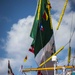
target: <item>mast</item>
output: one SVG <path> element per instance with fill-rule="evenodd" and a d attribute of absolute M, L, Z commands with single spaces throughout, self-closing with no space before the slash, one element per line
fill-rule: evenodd
<path fill-rule="evenodd" d="M 50 67 L 46 68 L 33 68 L 23 69 L 22 72 L 25 72 L 34 71 L 45 70 L 43 71 L 48 70 L 50 70 L 48 71 L 53 70 L 54 70 L 54 67 Z M 65 67 L 65 69 L 70 69 L 75 68 L 75 66 L 56 66 L 56 70 L 63 70 L 63 67 Z"/>
<path fill-rule="evenodd" d="M 36 30 L 34 30 L 34 28 L 32 28 L 31 37 L 34 38 L 34 39 L 32 43 L 34 45 L 34 53 L 35 53 L 36 48 L 40 51 L 40 49 L 42 49 L 42 52 L 45 52 L 45 50 L 42 49 L 42 47 L 44 47 L 45 45 L 43 45 L 43 38 L 42 38 L 42 32 L 41 31 L 38 32 L 38 30 L 37 30 L 39 26 L 37 26 L 40 25 L 40 23 L 42 23 L 41 25 L 43 25 L 42 21 L 44 22 L 44 21 L 47 21 L 48 19 L 50 19 L 49 22 L 50 22 L 51 31 L 52 29 L 51 15 L 49 14 L 49 11 L 47 12 L 46 10 L 48 9 L 44 9 L 43 5 L 47 5 L 42 3 L 43 2 L 42 0 L 39 0 L 39 4 L 38 4 L 38 10 L 37 10 L 37 13 L 35 17 L 34 24 L 33 27 L 36 27 Z M 39 66 L 38 68 L 28 68 L 28 69 L 23 69 L 22 72 L 29 72 L 29 71 L 39 71 L 40 69 L 41 71 L 45 71 L 46 72 L 46 71 L 54 70 L 54 67 L 50 67 L 50 66 L 49 67 L 48 66 L 47 67 L 45 66 L 47 63 L 50 62 L 50 60 L 52 59 L 52 56 L 56 55 L 64 49 L 65 46 L 63 46 L 59 50 L 57 50 L 57 52 L 53 52 L 53 55 L 51 55 L 47 59 L 43 58 L 43 60 L 45 60 L 45 61 L 43 61 Z M 64 6 L 58 22 L 57 31 L 59 29 L 60 24 L 64 15 L 64 12 L 65 12 L 68 3 L 68 0 L 66 0 Z M 71 69 L 71 68 L 75 68 L 75 66 L 58 66 L 56 67 L 57 70 L 63 69 L 63 75 L 65 75 L 65 73 L 64 73 L 65 71 L 64 71 L 65 69 L 69 69 L 70 68 Z M 40 44 L 41 46 L 39 49 L 38 48 L 40 46 L 36 47 L 36 42 L 38 42 L 36 41 L 38 37 L 38 35 L 41 37 L 40 41 L 41 40 L 40 43 L 42 43 Z M 44 31 L 44 28 L 43 28 L 44 26 L 41 26 L 42 28 L 41 30 Z M 36 31 L 36 33 L 33 33 L 33 31 Z M 37 36 L 37 33 L 39 33 L 40 32 L 40 35 L 38 34 Z M 43 12 L 43 10 L 45 10 L 46 12 Z M 44 18 L 44 21 L 43 21 L 42 17 Z M 36 18 L 38 21 L 36 21 Z M 47 75 L 50 75 L 50 74 L 47 74 Z M 46 6 L 45 8 L 48 7 Z M 36 26 L 34 26 L 36 24 Z M 43 68 L 43 66 L 45 67 Z M 50 5 L 50 2 L 49 5 Z M 45 13 L 43 14 L 43 13 Z M 50 17 L 48 18 L 48 17 Z M 36 23 L 36 22 L 38 22 Z M 53 42 L 55 42 L 53 41 Z M 36 53 L 37 54 L 37 52 Z M 48 1 L 48 0 L 47 0 Z M 43 7 L 43 8 L 42 7 Z M 43 16 L 42 15 L 43 15 Z M 46 23 L 45 23 L 46 24 Z M 52 31 L 53 32 L 53 31 Z M 34 36 L 33 36 L 34 35 Z M 68 43 L 67 43 L 68 44 Z M 42 45 L 41 45 L 42 44 Z M 36 48 L 35 47 L 36 47 Z M 44 53 L 45 54 L 45 53 Z M 63 68 L 64 67 L 64 68 Z"/>

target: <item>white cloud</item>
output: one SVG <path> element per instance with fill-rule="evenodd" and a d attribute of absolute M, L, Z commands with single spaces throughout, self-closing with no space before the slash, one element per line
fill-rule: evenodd
<path fill-rule="evenodd" d="M 6 45 L 6 50 L 9 52 L 7 53 L 18 52 L 21 51 L 19 50 L 24 51 L 24 49 L 28 50 L 28 48 L 27 44 L 30 45 L 31 42 L 30 41 L 31 39 L 29 36 L 31 28 L 31 26 L 33 21 L 33 17 L 29 16 L 26 20 L 25 18 L 20 20 L 19 20 L 17 24 L 13 24 L 13 28 L 12 26 L 11 31 L 8 32 L 7 42 Z M 16 49 L 16 50 L 15 51 L 15 49 Z M 30 42 L 30 43 L 29 43 L 29 42 Z"/>
<path fill-rule="evenodd" d="M 58 14 L 62 12 L 61 11 L 64 6 L 65 0 L 50 0 L 52 8 L 52 10 L 57 12 Z M 68 1 L 67 10 L 65 11 L 69 11 L 71 9 L 70 4 Z"/>
<path fill-rule="evenodd" d="M 56 28 L 58 23 L 56 17 L 55 19 L 55 15 L 56 14 L 52 15 L 52 22 L 54 27 L 55 39 L 57 49 L 62 46 L 66 44 L 69 40 L 70 38 L 70 33 L 72 36 L 73 31 L 75 27 L 74 23 L 75 25 L 74 17 L 75 19 L 74 15 L 75 17 L 75 12 L 68 12 L 70 13 L 66 13 L 63 18 L 61 24 L 59 28 L 59 31 L 58 29 L 56 33 Z M 74 46 L 75 39 L 74 41 L 75 34 L 73 34 L 72 41 L 71 42 L 73 48 Z M 72 25 L 72 29 L 71 27 Z"/>
<path fill-rule="evenodd" d="M 2 63 L 1 62 L 2 66 L 0 64 L 0 67 L 6 67 L 1 69 L 4 71 L 1 72 L 0 70 L 0 74 L 3 75 L 3 73 L 6 73 L 7 68 L 6 70 L 7 67 L 6 63 L 7 65 L 7 63 L 4 62 L 7 62 L 8 59 L 10 59 L 11 65 L 14 70 L 16 67 L 16 71 L 19 71 L 20 66 L 23 64 L 27 66 L 31 66 L 29 67 L 33 66 L 31 67 L 35 66 L 34 67 L 36 66 L 35 62 L 33 58 L 34 58 L 34 55 L 30 52 L 28 50 L 31 44 L 32 40 L 30 37 L 30 33 L 33 21 L 34 17 L 30 16 L 29 16 L 26 18 L 20 19 L 18 22 L 18 23 L 12 25 L 11 30 L 7 33 L 7 35 L 8 33 L 7 38 L 5 46 L 5 50 L 7 51 L 7 57 L 9 57 L 3 60 L 0 61 L 4 63 Z M 24 63 L 23 61 L 25 56 L 26 56 L 27 54 L 28 58 L 27 62 Z M 6 66 L 4 66 L 5 64 Z"/>
<path fill-rule="evenodd" d="M 7 59 L 1 59 L 0 62 L 0 75 L 7 75 L 8 70 L 6 69 L 8 68 L 7 65 Z"/>

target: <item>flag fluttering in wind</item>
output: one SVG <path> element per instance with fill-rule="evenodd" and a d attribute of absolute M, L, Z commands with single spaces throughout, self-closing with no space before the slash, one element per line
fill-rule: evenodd
<path fill-rule="evenodd" d="M 14 75 L 14 74 L 10 65 L 10 61 L 8 59 L 8 75 Z"/>
<path fill-rule="evenodd" d="M 53 36 L 53 29 L 50 27 L 52 26 L 51 23 L 51 19 L 49 11 L 51 11 L 49 9 L 51 8 L 50 3 L 48 0 L 43 0 L 45 1 L 39 0 L 38 7 L 34 21 L 33 27 L 30 35 L 33 39 L 33 40 L 32 44 L 34 48 L 34 51 L 35 57 L 41 49 L 45 47 L 52 37 L 53 39 L 52 40 L 54 40 L 54 39 Z M 53 41 L 53 42 L 51 45 L 55 43 L 54 42 L 55 41 Z M 36 18 L 39 16 L 39 18 L 39 19 Z M 38 16 L 38 12 L 39 14 Z M 39 9 L 40 9 L 40 10 L 39 11 Z M 53 52 L 54 52 L 54 51 L 53 50 Z"/>
<path fill-rule="evenodd" d="M 30 52 L 34 53 L 34 48 L 32 44 L 31 47 L 29 50 Z"/>
<path fill-rule="evenodd" d="M 54 40 L 53 29 L 52 24 L 51 17 L 50 13 L 51 5 L 49 1 L 50 0 L 39 0 L 38 3 L 38 7 L 35 17 L 32 29 L 30 36 L 34 39 L 33 40 L 32 44 L 34 48 L 34 55 L 35 53 L 37 63 L 40 64 L 46 60 L 48 58 L 54 53 L 55 53 L 55 44 Z M 53 63 L 54 62 L 50 61 L 43 66 L 44 67 L 48 67 L 53 66 Z M 53 71 L 51 72 L 46 71 L 41 73 L 45 74 L 43 75 L 53 75 Z"/>

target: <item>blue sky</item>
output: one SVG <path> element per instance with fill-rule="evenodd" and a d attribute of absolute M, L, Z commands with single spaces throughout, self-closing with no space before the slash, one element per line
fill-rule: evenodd
<path fill-rule="evenodd" d="M 34 56 L 33 54 L 29 54 L 28 52 L 28 48 L 29 48 L 32 41 L 32 40 L 29 36 L 33 22 L 36 9 L 37 4 L 37 0 L 0 0 L 0 62 L 1 60 L 0 65 L 1 68 L 2 66 L 2 70 L 0 67 L 1 72 L 0 70 L 0 75 L 6 75 L 7 71 L 7 60 L 10 59 L 11 61 L 11 65 L 13 70 L 15 74 L 15 75 L 19 74 L 19 68 L 21 64 L 23 64 L 28 66 L 35 65 L 31 67 L 35 67 L 37 66 L 34 60 Z M 69 39 L 70 32 L 70 28 L 72 17 L 73 14 L 73 20 L 72 25 L 73 23 L 73 29 L 75 26 L 75 21 L 74 23 L 75 15 L 75 8 L 74 10 L 75 5 L 75 1 L 73 0 L 69 1 L 69 5 L 68 3 L 67 9 L 62 22 L 60 28 L 57 33 L 56 38 L 55 36 L 56 47 L 57 49 L 64 45 L 65 45 L 65 44 Z M 52 18 L 54 29 L 54 31 L 57 25 L 57 19 L 59 19 L 59 16 L 61 12 L 63 5 L 65 1 L 65 0 L 61 1 L 63 0 L 55 0 L 57 1 L 50 0 L 51 2 L 52 8 L 51 12 L 52 16 Z M 73 49 L 75 49 L 74 45 L 75 41 L 75 39 L 74 41 L 75 36 L 74 34 L 71 45 Z M 26 55 L 30 56 L 29 57 L 28 61 L 25 63 L 23 63 L 23 60 Z M 63 56 L 63 52 L 64 53 L 66 52 L 64 51 L 58 55 L 61 57 Z M 64 57 L 65 55 L 64 59 L 66 56 L 66 59 L 67 59 L 66 55 L 68 54 L 65 54 Z M 67 53 L 67 46 L 65 49 Z M 72 28 L 71 32 L 72 34 L 73 30 Z M 66 34 L 63 33 L 67 32 L 66 33 Z M 30 75 L 29 73 L 28 75 Z"/>
<path fill-rule="evenodd" d="M 7 31 L 9 31 L 14 23 L 16 23 L 19 19 L 29 16 L 27 15 L 32 15 L 33 16 L 35 12 L 36 6 L 36 0 L 35 1 L 33 0 L 26 0 L 28 1 L 22 0 L 15 0 L 17 1 L 13 0 L 15 1 L 11 0 L 0 0 L 0 39 L 4 39 L 3 38 L 5 39 L 7 35 Z M 1 49 L 2 50 L 0 56 L 0 57 L 4 57 L 6 55 L 2 52 L 6 52 Z M 3 41 L 2 44 L 0 41 L 0 45 L 2 45 Z M 33 9 L 32 10 L 32 8 L 33 8 Z M 3 54 L 4 54 L 4 55 L 3 56 Z"/>
<path fill-rule="evenodd" d="M 11 26 L 13 23 L 16 23 L 19 19 L 26 17 L 31 14 L 31 15 L 34 15 L 35 12 L 35 8 L 36 8 L 36 1 L 33 0 L 30 0 L 30 1 L 27 0 L 27 1 L 23 0 L 22 1 L 21 0 L 16 0 L 16 1 L 15 0 L 13 1 L 13 0 L 7 0 L 6 2 L 5 0 L 0 0 L 0 19 L 1 21 L 0 21 L 0 25 L 3 25 L 1 26 L 2 28 L 1 29 L 3 29 L 3 32 L 4 30 L 10 30 Z M 33 8 L 32 10 L 31 8 Z M 8 24 L 6 25 L 6 24 Z M 9 25 L 7 26 L 7 25 Z M 8 27 L 9 26 L 9 27 Z"/>
<path fill-rule="evenodd" d="M 6 37 L 5 34 L 6 36 L 5 32 L 9 30 L 10 30 L 11 27 L 13 23 L 16 23 L 19 19 L 27 17 L 28 15 L 32 15 L 33 16 L 35 12 L 36 4 L 36 0 L 35 1 L 33 0 L 26 0 L 28 1 L 22 0 L 23 1 L 19 0 L 14 1 L 16 0 L 5 0 L 7 1 L 3 0 L 0 0 L 0 22 L 1 30 L 0 28 L 1 32 L 0 31 L 1 36 L 0 37 Z M 32 8 L 33 8 L 33 9 L 32 10 Z"/>

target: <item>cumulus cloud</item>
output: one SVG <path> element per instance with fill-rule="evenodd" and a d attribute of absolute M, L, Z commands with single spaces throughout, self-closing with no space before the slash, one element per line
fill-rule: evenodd
<path fill-rule="evenodd" d="M 8 35 L 6 45 L 6 52 L 7 50 L 8 54 L 10 54 L 10 55 L 14 53 L 15 56 L 17 54 L 18 55 L 22 54 L 21 55 L 23 54 L 24 56 L 25 51 L 28 51 L 28 49 L 31 43 L 31 39 L 29 35 L 30 35 L 31 27 L 32 27 L 33 17 L 30 16 L 28 17 L 25 19 L 25 18 L 18 21 L 18 23 L 14 24 L 13 25 L 11 29 L 8 33 Z"/>
<path fill-rule="evenodd" d="M 57 23 L 58 24 L 55 18 L 54 18 L 53 19 L 54 31 L 55 29 L 56 34 L 55 35 L 55 39 L 57 48 L 58 48 L 64 45 L 68 42 L 70 38 L 70 33 L 72 36 L 73 32 L 74 28 L 75 28 L 74 24 L 75 24 L 74 18 L 75 14 L 74 12 L 70 13 L 69 13 L 65 15 L 60 26 L 59 30 L 56 32 Z M 74 39 L 75 35 L 72 37 L 72 41 L 71 44 L 72 42 L 72 47 L 74 47 L 74 41 L 75 43 Z M 54 16 L 53 14 L 53 18 Z M 71 27 L 72 25 L 72 29 Z M 72 18 L 72 16 L 73 16 L 73 17 Z"/>
<path fill-rule="evenodd" d="M 30 52 L 28 50 L 31 44 L 32 40 L 32 38 L 30 38 L 30 32 L 31 30 L 34 17 L 30 16 L 29 16 L 26 18 L 20 19 L 18 22 L 18 23 L 13 24 L 10 31 L 8 32 L 7 33 L 7 37 L 5 47 L 5 49 L 7 53 L 7 58 L 3 60 L 1 60 L 2 68 L 5 64 L 6 65 L 4 69 L 3 67 L 2 70 L 4 71 L 0 72 L 1 75 L 3 75 L 3 73 L 6 73 L 7 68 L 6 70 L 7 66 L 6 64 L 8 63 L 4 63 L 7 62 L 8 59 L 10 59 L 11 65 L 14 70 L 16 68 L 17 71 L 19 71 L 19 69 L 22 64 L 28 66 L 32 67 L 31 66 L 33 67 L 32 65 L 34 64 L 34 68 L 36 66 L 35 62 L 33 58 L 34 58 L 34 55 Z M 24 58 L 27 54 L 28 58 L 28 59 L 26 63 L 23 62 Z M 1 68 L 1 64 L 0 66 Z"/>
<path fill-rule="evenodd" d="M 65 0 L 57 0 L 53 1 L 55 0 L 50 0 L 52 8 L 52 12 L 53 11 L 58 14 L 62 12 L 61 11 L 64 6 Z M 70 3 L 68 1 L 67 9 L 66 10 L 67 12 L 71 10 Z"/>
<path fill-rule="evenodd" d="M 7 67 L 8 69 L 7 64 L 7 59 L 0 59 L 0 75 L 7 75 Z"/>

